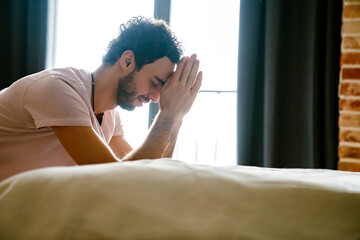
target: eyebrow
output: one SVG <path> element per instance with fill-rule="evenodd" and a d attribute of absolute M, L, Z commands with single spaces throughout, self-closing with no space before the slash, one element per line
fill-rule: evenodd
<path fill-rule="evenodd" d="M 165 85 L 165 81 L 160 78 L 156 76 L 155 75 L 155 79 L 163 86 Z"/>

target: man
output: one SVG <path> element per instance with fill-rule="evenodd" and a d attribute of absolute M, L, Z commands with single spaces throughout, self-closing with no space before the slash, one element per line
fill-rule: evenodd
<path fill-rule="evenodd" d="M 73 68 L 55 69 L 46 70 L 23 78 L 17 81 L 8 88 L 3 90 L 0 95 L 0 181 L 18 173 L 33 169 L 52 166 L 69 166 L 145 159 L 152 159 L 172 156 L 175 143 L 182 119 L 192 106 L 202 82 L 202 73 L 198 72 L 199 62 L 194 55 L 180 59 L 181 47 L 164 21 L 141 18 L 134 18 L 121 26 L 121 34 L 109 44 L 101 66 L 93 73 Z M 134 151 L 124 138 L 118 113 L 114 109 L 117 105 L 129 111 L 150 101 L 158 102 L 160 98 L 159 111 L 143 144 Z M 178 63 L 175 73 L 173 67 Z"/>

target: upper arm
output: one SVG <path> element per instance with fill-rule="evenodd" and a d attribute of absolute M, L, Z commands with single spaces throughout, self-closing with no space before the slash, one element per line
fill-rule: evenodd
<path fill-rule="evenodd" d="M 127 154 L 133 150 L 132 148 L 125 139 L 121 136 L 113 136 L 109 144 L 109 145 L 118 158 L 121 159 L 125 157 L 126 155 Z"/>
<path fill-rule="evenodd" d="M 107 144 L 101 139 L 91 127 L 85 126 L 52 126 L 52 128 L 57 137 L 63 146 L 76 163 L 80 165 L 87 164 L 104 163 L 111 162 L 115 162 L 119 161 L 114 154 Z"/>

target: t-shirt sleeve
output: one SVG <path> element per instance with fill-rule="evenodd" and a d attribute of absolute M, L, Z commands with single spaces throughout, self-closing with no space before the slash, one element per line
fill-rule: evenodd
<path fill-rule="evenodd" d="M 113 136 L 124 136 L 123 126 L 122 125 L 119 113 L 119 112 L 115 110 L 113 111 L 114 113 L 114 121 L 115 125 L 114 134 Z"/>
<path fill-rule="evenodd" d="M 91 122 L 88 107 L 77 91 L 67 83 L 58 78 L 45 78 L 37 80 L 29 86 L 24 94 L 23 104 L 24 110 L 24 115 L 33 119 L 35 127 L 38 128 L 56 126 L 91 126 Z"/>

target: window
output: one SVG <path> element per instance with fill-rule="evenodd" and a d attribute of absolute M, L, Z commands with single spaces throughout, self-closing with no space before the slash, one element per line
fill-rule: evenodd
<path fill-rule="evenodd" d="M 175 150 L 174 159 L 195 163 L 218 165 L 236 165 L 236 100 L 239 8 L 240 0 L 227 1 L 191 0 L 171 0 L 170 25 L 175 34 L 183 41 L 186 56 L 196 52 L 201 62 L 201 69 L 204 73 L 203 85 L 191 111 L 184 119 Z M 130 1 L 114 0 L 62 0 L 57 2 L 57 11 L 54 67 L 72 66 L 93 71 L 101 64 L 101 59 L 110 40 L 117 36 L 119 24 L 125 22 L 133 16 L 143 16 L 152 17 L 154 12 L 154 1 L 146 0 L 134 0 Z M 133 147 L 139 146 L 146 136 L 148 120 L 148 105 L 137 109 L 133 112 L 129 112 L 119 109 L 124 127 L 126 138 Z"/>
<path fill-rule="evenodd" d="M 200 92 L 192 109 L 183 121 L 183 125 L 180 131 L 174 157 L 185 161 L 215 165 L 236 165 L 236 112 L 237 70 L 239 18 L 240 1 L 178 0 L 172 0 L 170 25 L 175 33 L 182 38 L 185 48 L 185 56 L 196 52 L 200 60 L 200 67 L 203 72 L 204 79 Z"/>

